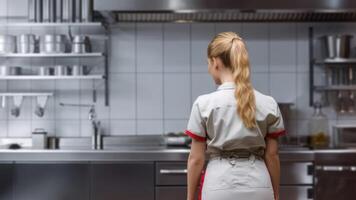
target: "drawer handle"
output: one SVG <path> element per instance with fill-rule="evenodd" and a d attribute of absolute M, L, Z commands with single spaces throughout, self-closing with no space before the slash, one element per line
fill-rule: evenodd
<path fill-rule="evenodd" d="M 350 171 L 355 172 L 356 172 L 356 166 L 351 166 L 350 169 Z"/>
<path fill-rule="evenodd" d="M 187 174 L 188 170 L 186 169 L 161 169 L 160 172 L 160 174 Z"/>
<path fill-rule="evenodd" d="M 344 171 L 347 169 L 343 166 L 317 166 L 317 170 L 326 171 L 337 171 L 342 172 L 340 171 Z"/>

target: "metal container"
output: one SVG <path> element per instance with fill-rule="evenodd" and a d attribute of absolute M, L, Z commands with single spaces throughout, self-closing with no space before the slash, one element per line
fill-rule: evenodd
<path fill-rule="evenodd" d="M 72 53 L 87 53 L 91 51 L 90 46 L 90 40 L 88 36 L 80 35 L 76 35 L 73 37 L 72 44 Z"/>
<path fill-rule="evenodd" d="M 63 7 L 62 0 L 55 0 L 55 14 L 56 18 L 55 21 L 59 23 L 63 21 Z"/>
<path fill-rule="evenodd" d="M 51 9 L 50 0 L 42 0 L 43 4 L 42 9 L 42 21 L 45 22 L 50 22 L 50 11 Z"/>
<path fill-rule="evenodd" d="M 35 22 L 36 20 L 36 0 L 28 0 L 28 21 L 31 22 Z"/>
<path fill-rule="evenodd" d="M 332 58 L 330 59 L 337 58 L 349 58 L 350 54 L 350 43 L 353 36 L 351 35 L 327 35 L 320 38 L 322 39 L 325 49 L 325 54 L 327 58 Z"/>
<path fill-rule="evenodd" d="M 352 124 L 348 124 L 350 125 L 334 125 L 332 131 L 332 147 L 335 148 L 355 148 L 356 146 L 356 125 Z"/>
<path fill-rule="evenodd" d="M 47 147 L 47 132 L 43 129 L 35 129 L 32 133 L 32 147 L 35 149 L 46 149 Z"/>
<path fill-rule="evenodd" d="M 22 68 L 17 66 L 0 66 L 0 76 L 18 75 L 21 75 Z"/>
<path fill-rule="evenodd" d="M 43 3 L 42 5 L 43 0 L 35 0 L 35 7 L 36 5 L 35 12 L 35 17 L 36 15 L 35 20 L 37 22 L 42 22 L 43 17 L 42 12 L 43 10 L 42 9 L 43 5 L 42 7 Z"/>
<path fill-rule="evenodd" d="M 16 37 L 12 35 L 0 35 L 0 53 L 15 53 L 16 51 Z"/>
<path fill-rule="evenodd" d="M 81 65 L 73 65 L 72 68 L 71 73 L 72 71 L 71 75 L 75 76 L 79 76 L 86 75 L 88 74 L 90 70 L 87 66 Z"/>
<path fill-rule="evenodd" d="M 66 22 L 74 22 L 74 10 L 75 6 L 74 4 L 74 0 L 62 0 L 63 6 L 63 21 Z"/>
<path fill-rule="evenodd" d="M 42 67 L 39 67 L 38 71 L 38 75 L 43 76 L 47 76 L 54 75 L 54 68 L 45 66 L 40 66 Z"/>
<path fill-rule="evenodd" d="M 40 42 L 40 52 L 43 53 L 64 53 L 66 48 L 66 36 L 64 35 L 58 35 L 54 34 L 52 35 L 45 35 L 41 37 Z"/>
<path fill-rule="evenodd" d="M 77 22 L 81 22 L 82 14 L 82 0 L 75 0 L 75 4 L 74 21 Z"/>
<path fill-rule="evenodd" d="M 19 35 L 17 41 L 17 47 L 18 53 L 35 53 L 36 45 L 36 36 L 33 34 L 21 34 L 23 35 Z"/>
<path fill-rule="evenodd" d="M 57 17 L 56 12 L 56 1 L 58 0 L 50 0 L 50 22 L 56 22 L 56 15 Z"/>
<path fill-rule="evenodd" d="M 54 68 L 54 74 L 57 76 L 65 76 L 70 74 L 70 71 L 68 66 L 62 65 L 56 65 Z"/>
<path fill-rule="evenodd" d="M 93 0 L 82 0 L 82 22 L 91 22 L 92 20 L 93 4 Z"/>

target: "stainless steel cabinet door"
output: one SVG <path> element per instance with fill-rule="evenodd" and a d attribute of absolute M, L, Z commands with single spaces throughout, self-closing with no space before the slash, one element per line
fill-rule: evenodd
<path fill-rule="evenodd" d="M 288 185 L 293 184 L 291 185 L 302 184 L 313 184 L 313 172 L 314 168 L 313 167 L 313 163 L 309 162 L 281 162 L 281 184 L 284 185 Z"/>
<path fill-rule="evenodd" d="M 13 165 L 11 164 L 4 164 L 0 163 L 0 200 L 12 200 L 12 189 L 13 191 L 12 184 Z"/>
<path fill-rule="evenodd" d="M 313 193 L 312 186 L 281 186 L 280 189 L 280 199 L 283 200 L 309 200 L 313 199 Z"/>
<path fill-rule="evenodd" d="M 52 164 L 14 164 L 13 183 L 13 200 L 50 200 L 85 200 L 90 199 L 90 181 L 89 164 L 63 164 L 56 163 Z"/>
<path fill-rule="evenodd" d="M 130 163 L 98 163 L 92 164 L 92 186 L 91 190 L 92 196 L 91 200 L 154 200 L 154 164 L 150 162 L 134 162 Z"/>

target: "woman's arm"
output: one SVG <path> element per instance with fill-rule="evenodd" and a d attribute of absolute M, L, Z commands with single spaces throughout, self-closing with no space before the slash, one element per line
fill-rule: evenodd
<path fill-rule="evenodd" d="M 266 141 L 266 149 L 264 159 L 270 175 L 274 192 L 275 200 L 279 200 L 279 194 L 280 174 L 280 164 L 278 150 L 278 139 L 276 138 L 268 138 L 267 136 Z"/>
<path fill-rule="evenodd" d="M 187 200 L 194 200 L 198 186 L 199 186 L 199 182 L 201 175 L 205 162 L 205 155 L 206 143 L 193 139 L 191 147 L 190 155 L 189 156 L 187 166 L 188 164 L 188 176 L 187 181 L 188 183 Z"/>

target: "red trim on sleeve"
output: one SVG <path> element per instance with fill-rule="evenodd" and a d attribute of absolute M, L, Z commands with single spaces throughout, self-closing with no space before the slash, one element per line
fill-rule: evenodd
<path fill-rule="evenodd" d="M 188 130 L 185 130 L 185 134 L 186 134 L 190 137 L 198 141 L 200 141 L 205 142 L 206 140 L 206 138 L 201 136 L 199 136 L 196 134 Z"/>
<path fill-rule="evenodd" d="M 267 137 L 270 138 L 278 138 L 278 137 L 286 134 L 286 130 L 279 130 L 281 131 L 272 132 L 267 134 Z"/>
<path fill-rule="evenodd" d="M 204 169 L 201 174 L 201 178 L 200 183 L 199 193 L 198 200 L 202 200 L 202 191 L 204 183 L 206 171 Z"/>

